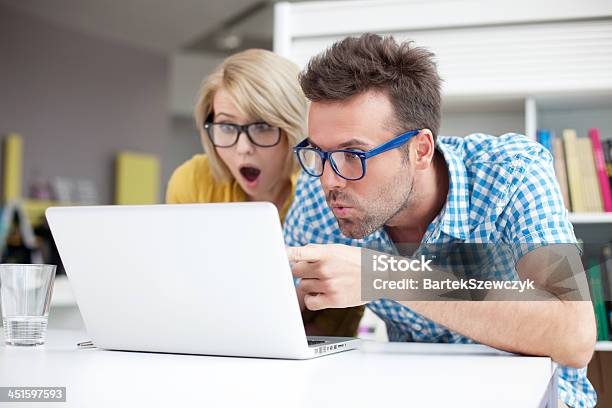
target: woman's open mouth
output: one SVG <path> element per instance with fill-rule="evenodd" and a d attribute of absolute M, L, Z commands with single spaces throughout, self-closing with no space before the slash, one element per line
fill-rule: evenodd
<path fill-rule="evenodd" d="M 261 171 L 259 168 L 250 165 L 246 165 L 239 168 L 240 173 L 246 181 L 248 186 L 253 187 L 257 184 Z"/>

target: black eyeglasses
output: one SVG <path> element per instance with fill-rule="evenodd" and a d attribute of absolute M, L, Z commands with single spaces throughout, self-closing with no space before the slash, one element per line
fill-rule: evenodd
<path fill-rule="evenodd" d="M 236 144 L 241 133 L 245 133 L 251 143 L 260 147 L 272 147 L 276 145 L 280 142 L 281 136 L 280 128 L 271 126 L 264 122 L 258 122 L 241 125 L 229 123 L 223 123 L 205 122 L 204 127 L 211 141 L 215 147 L 223 148 L 230 147 Z"/>
<path fill-rule="evenodd" d="M 413 137 L 419 134 L 420 129 L 405 132 L 371 150 L 365 152 L 356 150 L 343 150 L 323 151 L 317 148 L 309 147 L 309 140 L 305 139 L 294 148 L 294 153 L 297 155 L 299 162 L 306 173 L 313 177 L 321 177 L 323 173 L 325 162 L 329 161 L 334 172 L 343 179 L 354 181 L 362 179 L 366 173 L 366 160 L 370 158 L 390 150 L 398 148 L 406 143 Z"/>

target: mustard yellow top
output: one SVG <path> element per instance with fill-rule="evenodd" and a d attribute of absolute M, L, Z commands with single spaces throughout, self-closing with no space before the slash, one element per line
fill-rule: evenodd
<path fill-rule="evenodd" d="M 246 194 L 235 179 L 224 182 L 217 182 L 213 177 L 209 164 L 208 158 L 206 154 L 197 154 L 177 168 L 174 172 L 169 181 L 166 193 L 166 202 L 170 204 L 203 203 L 244 202 L 248 198 Z M 297 173 L 291 177 L 291 193 L 281 209 L 279 211 L 281 222 L 283 222 L 292 202 L 295 192 L 297 177 Z"/>

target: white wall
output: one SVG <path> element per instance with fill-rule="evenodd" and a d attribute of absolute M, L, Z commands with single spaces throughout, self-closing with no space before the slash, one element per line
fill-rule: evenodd
<path fill-rule="evenodd" d="M 27 194 L 29 184 L 36 178 L 50 178 L 55 176 L 92 179 L 96 185 L 101 203 L 112 203 L 114 198 L 114 161 L 117 151 L 127 149 L 162 155 L 169 132 L 169 120 L 167 109 L 168 64 L 165 57 L 150 52 L 100 39 L 52 24 L 0 4 L 0 136 L 9 132 L 19 132 L 24 138 L 23 164 L 24 176 L 22 191 Z"/>
<path fill-rule="evenodd" d="M 191 116 L 192 114 L 198 90 L 203 79 L 215 69 L 223 60 L 223 58 L 215 55 L 211 55 L 188 53 L 176 53 L 170 57 L 170 111 L 173 116 Z"/>
<path fill-rule="evenodd" d="M 170 134 L 163 153 L 165 159 L 162 170 L 164 183 L 161 190 L 165 192 L 168 179 L 176 167 L 196 154 L 201 153 L 203 149 L 199 137 L 199 133 L 193 120 L 193 112 L 197 96 L 202 80 L 208 75 L 222 62 L 223 58 L 216 55 L 212 55 L 188 53 L 176 53 L 170 57 L 169 78 L 169 89 L 168 110 L 171 118 L 170 123 Z"/>

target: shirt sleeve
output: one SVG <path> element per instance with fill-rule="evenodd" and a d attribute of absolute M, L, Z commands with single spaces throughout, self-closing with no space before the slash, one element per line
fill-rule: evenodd
<path fill-rule="evenodd" d="M 299 215 L 302 210 L 302 205 L 297 198 L 298 190 L 300 187 L 299 182 L 296 188 L 296 194 L 285 218 L 283 226 L 283 233 L 286 246 L 302 246 L 307 243 L 303 237 L 303 232 L 300 227 L 302 223 Z"/>
<path fill-rule="evenodd" d="M 504 211 L 507 226 L 503 232 L 503 239 L 514 247 L 516 259 L 518 260 L 528 252 L 541 246 L 551 244 L 576 243 L 573 227 L 568 218 L 568 212 L 564 205 L 558 181 L 555 175 L 551 154 L 542 147 L 527 158 L 517 159 L 514 167 L 519 171 L 516 180 L 517 185 Z"/>

